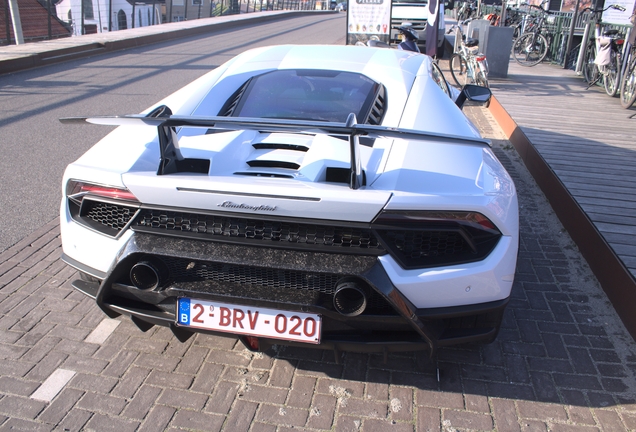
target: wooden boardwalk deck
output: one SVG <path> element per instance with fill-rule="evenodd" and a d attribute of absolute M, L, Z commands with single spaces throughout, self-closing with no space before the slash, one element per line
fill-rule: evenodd
<path fill-rule="evenodd" d="M 624 110 L 617 99 L 607 96 L 602 87 L 596 86 L 589 89 L 583 79 L 571 71 L 547 63 L 528 68 L 511 61 L 506 79 L 490 79 L 492 91 L 497 100 L 491 110 L 517 149 L 526 152 L 520 142 L 525 142 L 532 155 L 522 154 L 531 171 L 604 287 L 615 306 L 625 322 L 625 314 L 635 315 L 636 309 L 636 108 Z M 516 124 L 511 128 L 502 117 L 499 103 Z M 636 321 L 632 317 L 631 332 L 636 337 Z M 621 270 L 626 274 L 622 277 L 616 277 Z M 562 203 L 572 199 L 571 206 Z M 598 241 L 593 241 L 592 235 L 598 236 Z M 553 192 L 561 187 L 563 191 Z"/>

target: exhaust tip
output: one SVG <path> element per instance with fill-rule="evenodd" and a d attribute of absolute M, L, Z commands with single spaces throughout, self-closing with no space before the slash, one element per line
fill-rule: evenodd
<path fill-rule="evenodd" d="M 336 311 L 345 316 L 358 316 L 365 311 L 367 304 L 367 299 L 364 292 L 356 282 L 344 282 L 337 285 L 333 300 L 334 307 Z"/>
<path fill-rule="evenodd" d="M 163 267 L 161 264 L 153 263 L 149 261 L 140 261 L 133 266 L 130 271 L 130 278 L 133 285 L 140 290 L 155 290 L 163 283 L 165 271 L 163 271 Z"/>

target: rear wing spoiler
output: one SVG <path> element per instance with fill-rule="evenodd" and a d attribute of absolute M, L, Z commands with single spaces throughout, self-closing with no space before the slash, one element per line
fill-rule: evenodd
<path fill-rule="evenodd" d="M 66 124 L 82 124 L 86 123 L 113 126 L 155 126 L 158 130 L 161 160 L 157 175 L 164 175 L 183 172 L 208 173 L 210 160 L 184 158 L 180 152 L 176 131 L 176 127 L 197 127 L 223 131 L 252 130 L 264 132 L 323 134 L 329 135 L 348 136 L 351 155 L 351 173 L 350 188 L 359 189 L 364 183 L 360 160 L 359 137 L 399 139 L 483 146 L 489 146 L 490 142 L 484 139 L 434 133 L 415 130 L 363 124 L 358 124 L 355 114 L 350 114 L 346 123 L 308 121 L 302 120 L 230 117 L 174 116 L 166 105 L 162 105 L 146 115 L 79 117 L 61 118 L 60 122 Z"/>

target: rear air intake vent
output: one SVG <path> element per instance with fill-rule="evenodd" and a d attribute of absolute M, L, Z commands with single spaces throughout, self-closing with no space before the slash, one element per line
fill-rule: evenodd
<path fill-rule="evenodd" d="M 288 144 L 276 143 L 253 143 L 253 148 L 261 150 L 264 149 L 271 149 L 275 150 L 279 149 L 284 150 L 288 150 L 306 152 L 310 149 L 303 145 Z"/>
<path fill-rule="evenodd" d="M 249 80 L 243 84 L 226 102 L 219 112 L 217 116 L 232 116 L 237 105 L 242 95 L 249 84 L 250 80 Z"/>
<path fill-rule="evenodd" d="M 384 86 L 380 86 L 378 93 L 372 105 L 367 121 L 368 124 L 375 125 L 380 125 L 386 110 L 386 102 L 385 91 Z"/>
<path fill-rule="evenodd" d="M 279 161 L 252 160 L 247 162 L 248 165 L 253 168 L 276 168 L 291 169 L 295 170 L 299 169 L 300 165 L 296 163 L 291 162 Z"/>
<path fill-rule="evenodd" d="M 261 172 L 235 172 L 234 175 L 239 175 L 250 176 L 259 177 L 280 178 L 287 178 L 291 179 L 295 177 L 291 175 L 290 175 L 275 173 Z"/>

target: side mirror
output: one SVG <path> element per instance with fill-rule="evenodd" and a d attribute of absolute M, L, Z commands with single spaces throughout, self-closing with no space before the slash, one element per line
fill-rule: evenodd
<path fill-rule="evenodd" d="M 490 89 L 485 87 L 470 84 L 466 84 L 462 89 L 460 93 L 457 97 L 455 101 L 456 104 L 461 110 L 463 107 L 467 100 L 477 105 L 484 105 L 488 106 L 492 93 Z"/>

